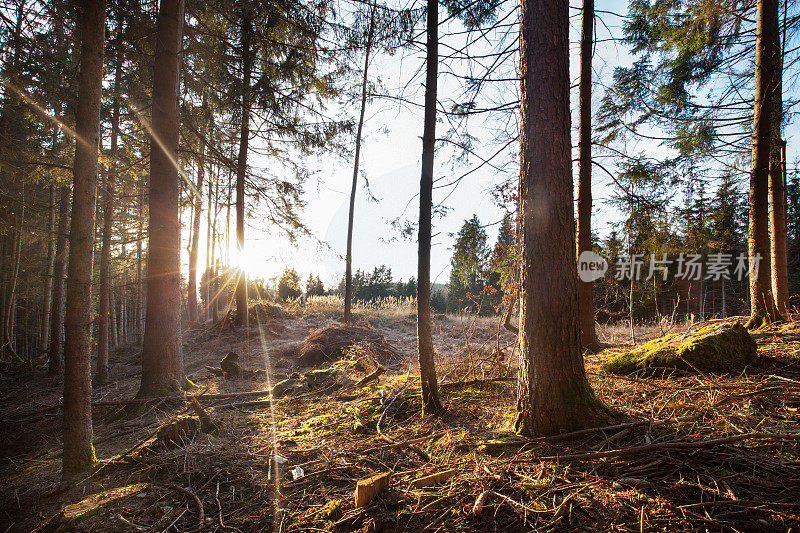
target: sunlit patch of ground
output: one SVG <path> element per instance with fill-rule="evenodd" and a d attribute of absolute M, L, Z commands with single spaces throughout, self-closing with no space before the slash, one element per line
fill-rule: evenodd
<path fill-rule="evenodd" d="M 436 316 L 434 332 L 444 413 L 438 418 L 421 418 L 415 358 L 415 321 L 412 308 L 399 304 L 356 309 L 356 322 L 373 325 L 405 358 L 392 363 L 381 378 L 358 388 L 351 384 L 363 374 L 349 366 L 350 385 L 335 384 L 270 401 L 267 387 L 296 369 L 280 367 L 253 379 L 227 380 L 206 371 L 206 365 L 217 366 L 227 351 L 237 351 L 244 369 L 266 368 L 264 355 L 334 322 L 340 316 L 334 302 L 322 301 L 301 307 L 299 302 L 288 307 L 289 315 L 271 324 L 234 330 L 209 325 L 188 329 L 184 337 L 186 369 L 199 388 L 191 392 L 220 427 L 216 433 L 190 435 L 176 444 L 144 453 L 139 446 L 167 422 L 192 413 L 181 399 L 128 405 L 138 386 L 137 348 L 118 349 L 113 359 L 111 384 L 95 392 L 95 438 L 98 458 L 105 462 L 89 477 L 69 485 L 60 483 L 60 386 L 40 375 L 5 377 L 0 384 L 3 452 L 0 467 L 0 527 L 24 532 L 44 523 L 67 505 L 88 501 L 104 503 L 89 515 L 69 525 L 80 531 L 260 531 L 347 531 L 702 530 L 784 531 L 800 526 L 800 414 L 800 329 L 795 322 L 755 332 L 760 356 L 738 375 L 609 376 L 598 369 L 608 352 L 585 357 L 590 380 L 600 399 L 624 415 L 617 428 L 580 434 L 564 440 L 524 440 L 514 436 L 516 347 L 513 336 L 501 329 L 497 318 Z M 390 487 L 364 508 L 354 507 L 353 492 L 358 479 L 389 470 L 394 472 Z M 636 327 L 637 343 L 686 328 L 683 323 Z M 612 348 L 631 342 L 627 324 L 601 329 L 600 338 Z M 442 481 L 420 489 L 411 485 L 419 477 L 445 472 Z M 275 452 L 288 461 L 276 480 L 269 466 Z M 477 498 L 484 494 L 480 513 L 472 513 Z M 291 470 L 299 466 L 304 476 L 294 479 Z"/>

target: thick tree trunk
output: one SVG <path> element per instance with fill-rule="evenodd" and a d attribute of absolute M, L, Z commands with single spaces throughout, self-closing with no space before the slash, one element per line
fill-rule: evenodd
<path fill-rule="evenodd" d="M 367 96 L 368 69 L 374 29 L 375 7 L 373 6 L 370 13 L 370 19 L 362 79 L 361 102 L 360 112 L 356 135 L 355 144 L 354 164 L 349 204 L 348 225 L 346 249 L 344 312 L 344 324 L 349 324 L 351 320 L 352 292 L 352 245 L 354 218 L 355 196 L 356 196 L 362 135 Z"/>
<path fill-rule="evenodd" d="M 747 323 L 748 328 L 759 327 L 779 318 L 771 288 L 770 243 L 768 224 L 769 214 L 768 210 L 770 146 L 772 138 L 771 117 L 775 103 L 775 95 L 779 82 L 779 54 L 777 18 L 778 0 L 759 0 L 757 6 L 756 52 L 753 142 L 749 200 L 748 250 L 750 259 L 750 286 L 751 316 Z"/>
<path fill-rule="evenodd" d="M 56 250 L 56 224 L 57 214 L 56 191 L 55 185 L 51 184 L 49 188 L 49 206 L 47 260 L 47 276 L 45 282 L 45 292 L 43 298 L 39 338 L 39 352 L 46 353 L 49 342 L 50 322 L 50 316 L 54 279 L 54 269 Z"/>
<path fill-rule="evenodd" d="M 50 316 L 50 333 L 48 347 L 48 375 L 53 376 L 60 374 L 62 366 L 61 347 L 61 340 L 63 332 L 64 280 L 65 275 L 69 225 L 70 201 L 70 188 L 66 186 L 61 186 L 59 195 L 58 208 L 59 212 L 56 230 L 56 249 L 53 273 L 53 286 Z"/>
<path fill-rule="evenodd" d="M 581 349 L 578 309 L 572 174 L 571 175 L 568 51 L 568 2 L 564 0 L 521 0 L 521 171 L 519 187 L 522 239 L 519 397 L 517 430 L 526 435 L 550 435 L 600 424 L 609 418 L 608 412 L 596 398 L 586 379 Z"/>
<path fill-rule="evenodd" d="M 79 97 L 76 119 L 76 144 L 73 176 L 74 182 L 66 295 L 65 339 L 64 358 L 65 365 L 63 423 L 63 471 L 65 475 L 84 471 L 94 463 L 95 457 L 92 442 L 91 398 L 91 295 L 100 127 L 100 116 L 106 5 L 105 0 L 86 0 L 81 17 L 81 43 Z"/>
<path fill-rule="evenodd" d="M 432 337 L 431 308 L 430 260 L 432 225 L 432 198 L 437 92 L 438 60 L 438 0 L 427 0 L 427 14 L 426 75 L 422 161 L 420 185 L 420 202 L 418 248 L 417 308 L 418 322 L 417 328 L 418 338 L 418 351 L 421 381 L 423 413 L 436 413 L 441 410 L 434 356 L 434 349 Z"/>
<path fill-rule="evenodd" d="M 241 38 L 243 78 L 242 83 L 241 106 L 241 124 L 238 159 L 236 169 L 236 227 L 237 249 L 239 262 L 235 290 L 235 299 L 236 305 L 235 324 L 243 325 L 248 323 L 247 312 L 247 273 L 243 267 L 245 248 L 244 240 L 245 208 L 245 182 L 247 167 L 247 156 L 250 132 L 249 128 L 252 57 L 251 43 L 252 23 L 249 12 L 242 19 Z"/>
<path fill-rule="evenodd" d="M 192 224 L 192 237 L 189 256 L 188 296 L 187 301 L 189 320 L 192 324 L 198 321 L 197 286 L 197 268 L 199 245 L 199 235 L 203 201 L 202 192 L 204 179 L 205 161 L 204 155 L 205 149 L 204 139 L 200 139 L 200 151 L 195 189 L 194 194 L 194 210 Z"/>
<path fill-rule="evenodd" d="M 782 129 L 783 109 L 782 86 L 783 68 L 783 54 L 780 47 L 780 40 L 774 43 L 778 50 L 777 86 L 774 92 L 771 115 L 771 137 L 769 171 L 770 254 L 771 278 L 771 286 L 776 307 L 779 314 L 788 316 L 788 301 L 789 297 L 788 284 L 787 223 L 786 184 L 784 178 L 784 168 L 785 162 L 782 157 L 783 149 Z M 777 7 L 770 15 L 774 20 L 770 23 L 777 29 L 779 25 L 779 15 Z"/>
<path fill-rule="evenodd" d="M 577 213 L 577 254 L 591 250 L 592 175 L 591 136 L 591 98 L 594 6 L 594 0 L 583 0 L 580 52 L 579 119 L 579 163 Z M 595 329 L 592 283 L 578 280 L 578 303 L 582 348 L 596 353 L 600 348 Z"/>
<path fill-rule="evenodd" d="M 162 0 L 158 16 L 153 85 L 152 139 L 151 144 L 148 244 L 146 283 L 147 299 L 144 340 L 142 358 L 142 381 L 138 396 L 143 397 L 165 395 L 180 389 L 184 381 L 181 330 L 179 188 L 179 173 L 177 155 L 179 127 L 178 98 L 179 70 L 184 18 L 184 0 Z"/>

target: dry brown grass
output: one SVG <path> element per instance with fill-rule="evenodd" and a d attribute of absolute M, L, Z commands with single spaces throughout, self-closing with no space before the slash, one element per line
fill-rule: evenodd
<path fill-rule="evenodd" d="M 605 353 L 586 357 L 590 381 L 601 399 L 624 415 L 623 426 L 561 439 L 522 440 L 513 436 L 515 343 L 512 335 L 498 329 L 497 318 L 436 317 L 435 338 L 445 412 L 439 418 L 421 418 L 414 358 L 414 321 L 399 312 L 373 310 L 360 315 L 360 321 L 373 324 L 406 359 L 379 380 L 359 389 L 338 386 L 269 402 L 266 388 L 276 379 L 228 381 L 195 373 L 200 389 L 193 393 L 222 428 L 216 435 L 196 434 L 175 447 L 148 454 L 118 457 L 186 409 L 181 401 L 147 403 L 133 414 L 110 402 L 94 408 L 98 457 L 107 462 L 99 472 L 73 486 L 59 485 L 58 409 L 44 409 L 57 403 L 58 385 L 42 378 L 4 377 L 1 383 L 4 454 L 0 475 L 0 527 L 27 531 L 58 512 L 61 506 L 112 489 L 145 482 L 147 490 L 115 501 L 74 526 L 79 530 L 105 531 L 170 530 L 197 530 L 201 504 L 207 531 L 525 531 L 595 531 L 700 530 L 783 531 L 800 526 L 800 415 L 800 327 L 793 323 L 756 332 L 760 356 L 739 375 L 676 374 L 658 379 L 602 375 L 598 369 Z M 244 365 L 263 366 L 259 340 L 242 338 L 244 333 L 198 329 L 190 333 L 185 344 L 188 366 L 199 369 L 232 348 L 239 352 Z M 317 311 L 283 321 L 281 332 L 264 340 L 268 349 L 304 338 L 310 330 L 331 323 L 331 316 Z M 112 372 L 124 378 L 96 393 L 96 400 L 132 398 L 137 379 L 132 352 L 117 352 Z M 365 508 L 355 509 L 351 498 L 357 479 L 391 469 L 396 473 L 391 487 Z M 297 481 L 286 471 L 270 480 L 269 457 L 276 452 L 306 473 Z M 420 476 L 453 468 L 457 474 L 435 486 L 412 490 L 409 483 Z M 625 326 L 601 329 L 606 338 L 624 345 Z M 636 331 L 642 341 L 661 332 L 660 325 Z M 487 494 L 481 514 L 471 513 L 477 497 Z M 605 458 L 585 455 L 605 451 Z"/>

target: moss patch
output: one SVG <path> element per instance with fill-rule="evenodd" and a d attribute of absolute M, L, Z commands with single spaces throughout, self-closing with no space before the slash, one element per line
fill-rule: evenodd
<path fill-rule="evenodd" d="M 64 511 L 64 518 L 68 521 L 75 522 L 89 518 L 101 511 L 110 504 L 120 499 L 140 492 L 146 488 L 146 484 L 139 483 L 108 490 L 90 496 L 74 504 L 67 505 Z"/>
<path fill-rule="evenodd" d="M 756 354 L 756 344 L 744 326 L 737 322 L 706 325 L 698 330 L 680 334 L 671 334 L 651 341 L 632 350 L 614 355 L 602 365 L 604 371 L 617 374 L 627 374 L 639 371 L 647 373 L 658 373 L 670 370 L 713 372 L 725 372 L 741 368 L 752 360 Z"/>

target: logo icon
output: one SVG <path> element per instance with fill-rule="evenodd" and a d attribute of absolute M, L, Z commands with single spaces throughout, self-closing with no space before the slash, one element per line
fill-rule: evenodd
<path fill-rule="evenodd" d="M 582 251 L 578 259 L 578 274 L 581 281 L 588 283 L 598 279 L 602 278 L 608 269 L 608 263 L 602 256 L 592 251 Z"/>

